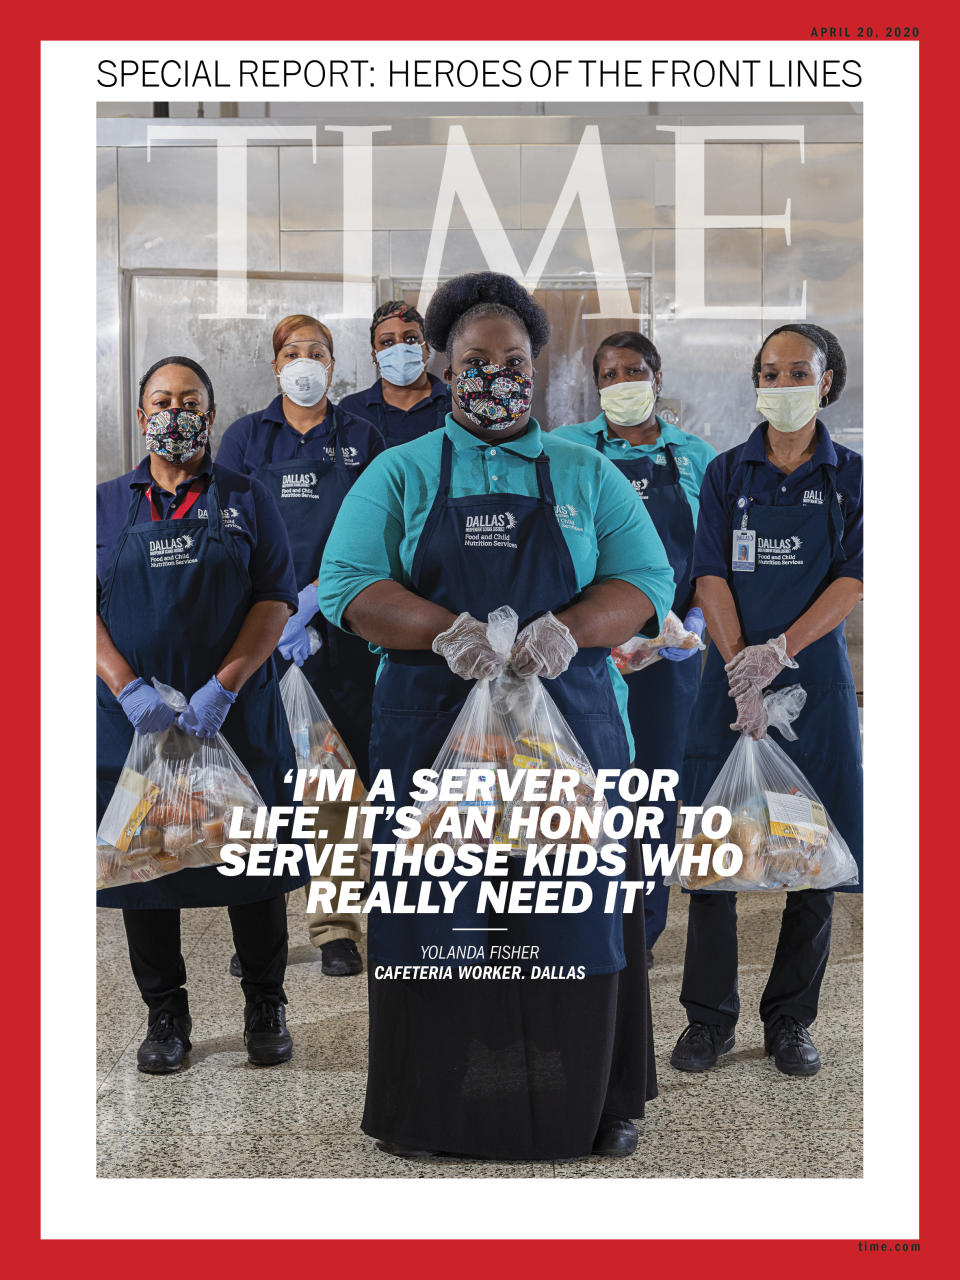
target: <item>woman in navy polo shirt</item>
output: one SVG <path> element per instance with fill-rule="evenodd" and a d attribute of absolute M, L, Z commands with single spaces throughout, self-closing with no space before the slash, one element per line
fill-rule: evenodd
<path fill-rule="evenodd" d="M 378 307 L 373 316 L 370 328 L 371 356 L 379 376 L 369 388 L 344 398 L 341 407 L 374 423 L 384 437 L 387 447 L 415 439 L 442 426 L 450 406 L 450 391 L 444 382 L 427 372 L 425 366 L 430 350 L 424 338 L 423 319 L 418 311 L 401 300 L 390 300 Z"/>
<path fill-rule="evenodd" d="M 632 758 L 629 724 L 617 694 L 623 682 L 609 653 L 655 615 L 662 621 L 674 597 L 673 575 L 661 542 L 628 480 L 601 454 L 546 432 L 530 417 L 535 359 L 550 335 L 546 315 L 523 287 L 509 277 L 486 272 L 449 280 L 435 293 L 425 320 L 430 345 L 446 352 L 454 395 L 443 429 L 383 453 L 347 496 L 324 554 L 318 591 L 328 617 L 368 638 L 385 652 L 375 694 L 371 763 L 391 772 L 398 804 L 405 802 L 415 769 L 430 767 L 476 680 L 495 675 L 505 662 L 487 643 L 486 618 L 491 609 L 510 604 L 521 621 L 509 665 L 519 677 L 540 675 L 594 767 L 624 770 Z M 631 1154 L 638 1140 L 634 1124 L 655 1092 L 642 908 L 627 915 L 603 912 L 603 887 L 593 881 L 593 904 L 581 914 L 490 915 L 476 910 L 476 882 L 466 885 L 450 915 L 370 913 L 370 1058 L 363 1128 L 391 1155 L 445 1152 L 507 1160 Z M 465 942 L 480 943 L 483 961 L 527 960 L 524 977 L 508 973 L 479 980 L 416 976 L 431 943 L 448 955 Z"/>
<path fill-rule="evenodd" d="M 160 732 L 175 722 L 187 732 L 206 739 L 222 729 L 268 805 L 291 803 L 292 791 L 283 778 L 296 762 L 278 688 L 274 649 L 298 598 L 288 540 L 271 498 L 257 481 L 212 463 L 206 440 L 215 416 L 213 388 L 205 371 L 190 358 L 178 356 L 159 360 L 141 379 L 137 415 L 149 454 L 134 471 L 97 487 L 97 797 L 99 822 L 119 779 L 134 733 Z M 271 1065 L 289 1059 L 293 1045 L 285 1026 L 283 981 L 287 954 L 286 892 L 304 882 L 307 876 L 225 877 L 211 867 L 184 870 L 153 881 L 98 892 L 98 905 L 122 909 L 134 976 L 149 1011 L 148 1033 L 138 1051 L 138 1069 L 157 1075 L 179 1070 L 190 1045 L 191 1024 L 180 943 L 180 908 L 227 905 L 241 968 L 248 1058 L 254 1065 Z M 156 562 L 154 543 L 186 535 L 192 540 L 182 563 Z M 189 696 L 189 706 L 177 716 L 149 683 L 153 677 Z"/>
<path fill-rule="evenodd" d="M 758 410 L 765 418 L 745 442 L 709 463 L 702 488 L 692 571 L 712 641 L 687 746 L 686 802 L 700 805 L 735 742 L 735 731 L 766 735 L 763 690 L 800 683 L 808 699 L 796 723 L 797 741 L 779 743 L 811 782 L 862 869 L 862 773 L 857 701 L 844 638 L 844 621 L 862 596 L 862 456 L 834 442 L 816 412 L 839 399 L 846 377 L 846 360 L 834 335 L 814 324 L 783 325 L 766 339 L 753 364 Z M 819 1071 L 820 1058 L 807 1030 L 815 1018 L 829 948 L 833 892 L 810 890 L 787 893 L 775 959 L 760 1005 L 765 1050 L 784 1074 L 806 1077 Z M 673 1052 L 671 1063 L 680 1070 L 704 1071 L 733 1046 L 738 1015 L 736 894 L 710 891 L 690 895 L 687 945 L 681 997 L 689 1022 Z"/>
<path fill-rule="evenodd" d="M 298 610 L 286 625 L 278 646 L 284 669 L 289 660 L 301 667 L 348 747 L 362 779 L 368 779 L 368 747 L 377 660 L 362 640 L 329 626 L 319 610 L 316 582 L 324 546 L 344 497 L 371 460 L 384 449 L 381 435 L 374 426 L 333 402 L 329 395 L 335 363 L 333 339 L 328 327 L 314 317 L 300 314 L 282 318 L 273 332 L 273 370 L 279 393 L 265 409 L 243 416 L 226 429 L 218 449 L 217 462 L 259 480 L 273 496 L 289 535 L 299 596 Z M 359 915 L 337 915 L 321 910 L 307 917 L 311 943 L 320 950 L 322 971 L 329 976 L 348 976 L 361 971 Z M 344 837 L 336 824 L 346 825 L 346 807 L 331 806 L 324 817 L 330 843 L 342 842 Z M 321 649 L 312 655 L 306 629 L 310 625 L 320 637 Z"/>

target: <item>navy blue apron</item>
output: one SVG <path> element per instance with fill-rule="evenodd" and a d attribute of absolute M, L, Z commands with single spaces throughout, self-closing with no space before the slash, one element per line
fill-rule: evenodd
<path fill-rule="evenodd" d="M 760 644 L 785 632 L 828 586 L 833 562 L 846 559 L 842 548 L 843 518 L 837 495 L 834 466 L 822 464 L 824 504 L 775 506 L 751 505 L 752 468 L 763 463 L 743 462 L 734 475 L 734 493 L 746 500 L 744 509 L 737 508 L 730 524 L 730 547 L 734 527 L 752 529 L 756 535 L 754 572 L 728 572 L 728 581 L 736 603 L 742 631 L 748 645 Z M 807 702 L 793 726 L 799 737 L 795 742 L 774 738 L 811 783 L 857 861 L 861 884 L 848 887 L 849 893 L 863 890 L 862 762 L 856 693 L 847 654 L 843 622 L 797 655 L 798 669 L 784 669 L 771 684 L 772 689 L 798 683 L 807 691 Z M 686 802 L 700 805 L 735 743 L 737 734 L 728 727 L 737 718 L 720 651 L 711 644 L 689 737 L 685 778 Z"/>
<path fill-rule="evenodd" d="M 396 431 L 392 434 L 388 431 L 387 422 L 386 405 L 383 399 L 382 382 L 381 378 L 380 394 L 381 398 L 376 404 L 379 429 L 388 447 L 399 445 L 421 437 L 429 432 L 421 430 Z M 446 398 L 438 398 L 436 405 L 436 419 L 435 426 L 429 430 L 441 428 L 445 425 L 446 414 L 450 410 Z M 412 413 L 414 409 L 418 408 L 419 402 L 407 413 Z M 428 395 L 433 393 L 433 383 L 431 389 Z"/>
<path fill-rule="evenodd" d="M 701 665 L 699 653 L 679 664 L 663 659 L 627 676 L 628 710 L 635 746 L 634 765 L 649 774 L 656 768 L 682 771 L 688 728 L 699 685 Z M 605 454 L 630 481 L 644 502 L 669 559 L 676 586 L 672 610 L 683 620 L 694 592 L 690 578 L 695 530 L 692 511 L 680 482 L 679 469 L 670 444 L 666 444 L 663 453 L 620 461 L 612 454 Z M 658 874 L 654 891 L 644 897 L 647 946 L 651 949 L 665 928 L 670 891 Z M 674 842 L 678 803 L 663 802 L 664 817 L 659 840 L 671 846 Z M 597 437 L 597 450 L 603 453 L 603 434 Z M 663 456 L 665 464 L 655 460 Z"/>
<path fill-rule="evenodd" d="M 512 605 L 523 625 L 547 611 L 560 612 L 579 594 L 574 567 L 557 519 L 547 454 L 536 459 L 538 496 L 504 493 L 450 497 L 452 442 L 444 433 L 438 491 L 417 546 L 411 573 L 413 591 L 457 614 L 466 610 L 482 620 L 500 605 Z M 468 879 L 453 914 L 404 916 L 370 913 L 369 953 L 377 961 L 393 964 L 423 963 L 421 946 L 466 943 L 532 944 L 540 947 L 539 964 L 585 966 L 586 974 L 615 972 L 623 968 L 622 915 L 602 913 L 608 876 L 585 877 L 593 892 L 593 906 L 584 914 L 477 915 L 475 879 Z M 406 803 L 415 769 L 430 768 L 474 684 L 453 674 L 444 661 L 429 651 L 389 651 L 376 687 L 371 745 L 372 769 L 391 769 L 398 805 Z M 565 673 L 545 685 L 595 769 L 623 769 L 630 764 L 626 736 L 606 664 L 608 649 L 581 649 Z M 467 529 L 468 519 L 508 514 L 508 529 L 499 545 L 478 546 Z M 523 858 L 510 858 L 512 877 L 522 879 Z M 503 932 L 452 932 L 486 926 Z M 387 843 L 390 823 L 377 836 Z"/>
<path fill-rule="evenodd" d="M 254 473 L 273 496 L 289 533 L 298 590 L 317 579 L 323 550 L 344 498 L 363 468 L 346 464 L 341 436 L 342 414 L 338 406 L 332 405 L 332 428 L 324 456 L 274 462 L 271 455 Z M 329 624 L 319 612 L 311 622 L 323 642 L 321 650 L 307 659 L 302 669 L 351 753 L 362 779 L 368 779 L 368 751 L 373 687 L 379 660 L 370 650 L 366 642 Z M 277 653 L 276 657 L 282 674 L 289 664 Z"/>
<path fill-rule="evenodd" d="M 208 514 L 134 524 L 144 493 L 139 487 L 133 494 L 129 514 L 101 586 L 100 614 L 112 641 L 134 671 L 148 681 L 155 677 L 190 698 L 215 673 L 232 646 L 251 606 L 252 584 L 230 532 L 224 529 L 214 467 L 214 477 L 195 509 Z M 267 805 L 291 804 L 292 788 L 284 782 L 284 774 L 297 765 L 280 696 L 273 656 L 246 681 L 222 726 L 222 732 L 252 778 Z M 98 891 L 99 906 L 145 909 L 231 905 L 273 898 L 307 881 L 308 875 L 273 877 L 222 876 L 216 867 L 187 869 L 146 883 Z M 97 821 L 102 818 L 126 759 L 135 732 L 117 700 L 99 677 L 97 683 Z"/>

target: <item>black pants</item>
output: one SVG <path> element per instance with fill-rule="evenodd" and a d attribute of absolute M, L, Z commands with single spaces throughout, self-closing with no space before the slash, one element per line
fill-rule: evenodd
<path fill-rule="evenodd" d="M 690 894 L 685 962 L 680 998 L 690 1021 L 698 1021 L 731 1030 L 739 1017 L 736 893 L 707 891 Z M 809 1027 L 816 1018 L 820 990 L 829 953 L 834 892 L 806 890 L 787 893 L 775 958 L 758 1010 L 763 1021 L 787 1014 Z"/>
<path fill-rule="evenodd" d="M 123 916 L 133 973 L 142 997 L 149 1009 L 151 1022 L 162 1011 L 181 1017 L 188 1012 L 185 963 L 181 952 L 180 911 L 175 909 L 123 909 Z M 274 898 L 228 907 L 234 942 L 243 973 L 241 987 L 248 1003 L 268 998 L 286 1001 L 283 985 L 288 947 L 286 896 L 282 894 Z"/>

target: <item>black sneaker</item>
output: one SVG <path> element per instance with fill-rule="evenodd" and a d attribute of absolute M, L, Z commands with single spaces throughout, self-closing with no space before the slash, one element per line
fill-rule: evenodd
<path fill-rule="evenodd" d="M 721 1027 L 696 1021 L 690 1023 L 678 1039 L 670 1060 L 672 1066 L 677 1070 L 689 1072 L 703 1072 L 713 1067 L 720 1056 L 734 1047 L 735 1039 L 733 1032 L 726 1032 Z"/>
<path fill-rule="evenodd" d="M 189 1014 L 178 1017 L 164 1010 L 148 1023 L 147 1036 L 137 1050 L 137 1066 L 139 1071 L 150 1074 L 167 1074 L 181 1071 L 184 1057 L 191 1047 L 189 1036 L 192 1024 Z"/>
<path fill-rule="evenodd" d="M 646 966 L 648 971 L 654 967 L 655 962 L 653 950 L 648 948 L 646 952 Z"/>
<path fill-rule="evenodd" d="M 238 955 L 234 952 L 229 963 L 229 974 L 236 978 L 243 978 L 242 969 Z"/>
<path fill-rule="evenodd" d="M 636 1150 L 638 1139 L 638 1132 L 635 1125 L 628 1120 L 602 1117 L 592 1149 L 593 1154 L 611 1157 L 624 1157 L 632 1155 Z"/>
<path fill-rule="evenodd" d="M 328 976 L 352 976 L 362 972 L 362 960 L 356 945 L 351 939 L 337 939 L 321 945 L 321 972 Z"/>
<path fill-rule="evenodd" d="M 273 1066 L 287 1061 L 292 1057 L 293 1043 L 286 1026 L 284 1005 L 279 1000 L 263 999 L 253 1003 L 246 1003 L 244 1013 L 244 1039 L 248 1053 L 248 1061 L 255 1066 Z"/>
<path fill-rule="evenodd" d="M 766 1056 L 773 1056 L 776 1067 L 781 1073 L 791 1076 L 803 1077 L 814 1075 L 820 1070 L 821 1060 L 806 1027 L 793 1017 L 785 1015 L 770 1021 L 764 1028 L 764 1046 Z"/>

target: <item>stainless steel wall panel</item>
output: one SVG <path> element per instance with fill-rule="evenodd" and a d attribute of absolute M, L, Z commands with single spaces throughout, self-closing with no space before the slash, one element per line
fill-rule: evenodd
<path fill-rule="evenodd" d="M 332 231 L 284 231 L 280 232 L 281 254 L 281 268 L 283 272 L 334 274 L 339 278 L 343 268 L 343 235 L 340 230 Z M 390 271 L 390 235 L 384 231 L 373 232 L 372 243 L 372 267 L 374 276 L 388 275 Z"/>
<path fill-rule="evenodd" d="M 585 231 L 565 230 L 560 232 L 546 265 L 545 277 L 588 276 L 592 284 L 594 267 Z M 428 231 L 391 231 L 390 236 L 390 272 L 396 277 L 421 279 L 430 237 Z M 450 230 L 445 241 L 441 276 L 490 269 L 474 233 L 468 230 Z M 652 271 L 652 233 L 648 231 L 628 231 L 618 236 L 624 269 L 628 277 L 636 272 L 646 273 Z M 508 230 L 507 239 L 523 272 L 531 265 L 542 238 L 542 231 Z"/>
<path fill-rule="evenodd" d="M 217 169 L 215 147 L 152 147 L 149 163 L 145 147 L 118 150 L 118 178 L 120 185 L 120 266 L 128 268 L 216 269 L 217 265 Z M 248 271 L 275 271 L 279 269 L 279 212 L 276 147 L 248 148 L 247 191 Z"/>
<path fill-rule="evenodd" d="M 618 145 L 605 142 L 602 127 L 600 133 L 603 164 L 616 224 L 619 229 L 650 228 L 663 224 L 655 208 L 655 165 L 659 162 L 672 162 L 673 146 L 640 146 Z M 540 228 L 546 226 L 565 183 L 577 151 L 577 146 L 537 146 L 526 144 L 521 147 L 522 180 L 523 184 L 522 215 L 524 228 Z M 565 221 L 565 227 L 584 228 L 582 205 L 576 200 Z M 581 137 L 590 119 L 584 118 Z"/>
<path fill-rule="evenodd" d="M 318 144 L 315 164 L 309 147 L 281 145 L 279 149 L 280 226 L 283 231 L 334 230 L 343 226 L 343 160 L 340 147 L 320 146 L 322 132 L 318 130 Z M 326 135 L 342 142 L 342 135 Z"/>
<path fill-rule="evenodd" d="M 123 455 L 124 432 L 120 381 L 121 371 L 120 346 L 120 286 L 117 267 L 118 251 L 118 209 L 117 154 L 114 148 L 98 148 L 96 158 L 97 204 L 97 323 L 96 346 L 97 374 L 96 401 L 97 423 L 97 466 L 98 482 L 118 473 Z"/>
<path fill-rule="evenodd" d="M 436 206 L 446 155 L 446 135 L 442 145 L 422 148 L 400 146 L 374 147 L 374 190 L 376 194 L 374 226 L 392 229 L 429 229 L 433 226 Z M 485 146 L 472 143 L 469 128 L 466 134 L 475 162 L 500 224 L 506 228 L 521 227 L 521 166 L 520 149 L 514 146 Z M 455 199 L 450 220 L 451 228 L 465 228 L 471 225 L 459 199 Z"/>

